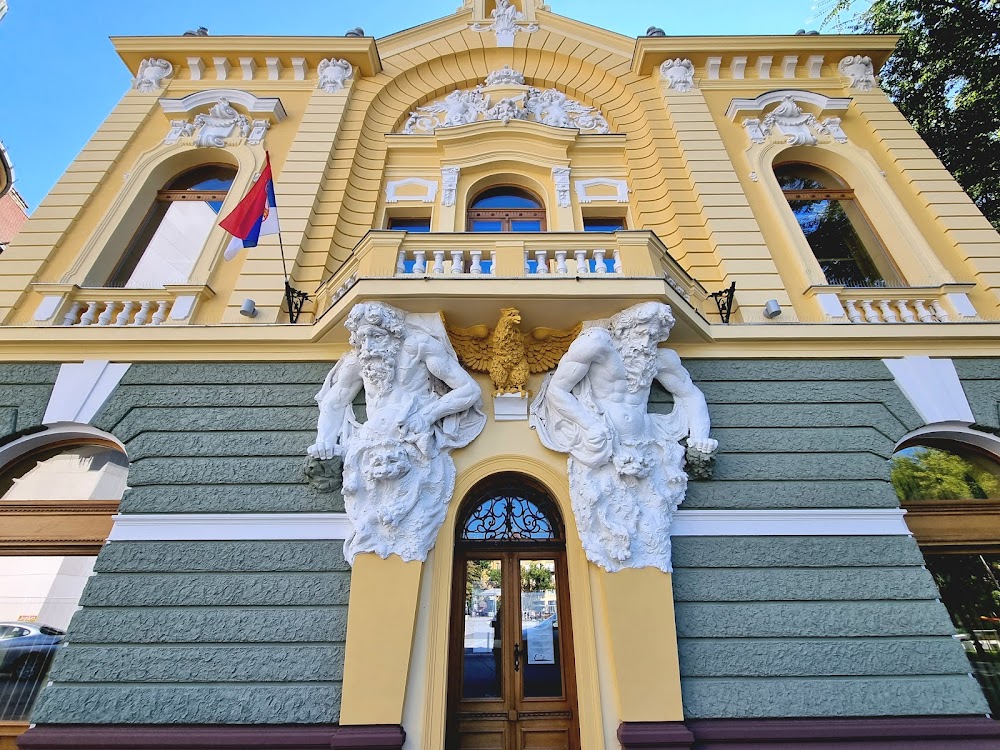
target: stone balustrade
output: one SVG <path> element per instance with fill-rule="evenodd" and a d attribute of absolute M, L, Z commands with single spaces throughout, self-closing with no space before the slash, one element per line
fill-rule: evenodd
<path fill-rule="evenodd" d="M 410 233 L 388 230 L 370 232 L 355 249 L 353 257 L 319 288 L 316 311 L 321 313 L 342 298 L 359 278 L 483 280 L 632 279 L 638 278 L 663 280 L 686 301 L 700 311 L 707 297 L 706 291 L 677 264 L 657 237 L 648 231 L 624 231 L 612 233 Z"/>
<path fill-rule="evenodd" d="M 69 284 L 42 283 L 32 285 L 43 295 L 34 315 L 34 321 L 48 325 L 70 327 L 129 327 L 189 324 L 197 301 L 210 298 L 213 293 L 209 287 L 193 285 L 171 285 L 160 289 L 98 288 L 84 288 Z"/>
<path fill-rule="evenodd" d="M 965 292 L 973 285 L 963 284 L 947 284 L 939 287 L 903 287 L 862 289 L 838 287 L 814 287 L 810 290 L 818 300 L 828 320 L 858 324 L 939 323 L 956 322 L 982 319 Z"/>
<path fill-rule="evenodd" d="M 133 326 L 160 325 L 166 320 L 171 308 L 171 301 L 166 299 L 156 300 L 83 300 L 77 299 L 71 303 L 61 322 L 62 326 Z"/>

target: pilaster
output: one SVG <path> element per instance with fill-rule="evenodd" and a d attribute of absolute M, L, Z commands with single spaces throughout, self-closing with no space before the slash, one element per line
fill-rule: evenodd
<path fill-rule="evenodd" d="M 682 91 L 671 88 L 668 80 L 662 80 L 661 85 L 665 106 L 676 135 L 677 144 L 697 200 L 699 214 L 695 219 L 702 225 L 717 259 L 724 288 L 738 278 L 736 301 L 744 311 L 753 314 L 755 322 L 767 299 L 776 299 L 783 308 L 782 322 L 797 320 L 788 295 L 732 163 L 704 96 L 699 88 Z"/>
<path fill-rule="evenodd" d="M 133 89 L 127 92 L 26 223 L 4 253 L 4 263 L 0 265 L 0 322 L 6 321 L 33 281 L 62 242 L 68 231 L 81 216 L 130 142 L 138 135 L 144 122 L 157 107 L 159 92 L 141 93 Z"/>

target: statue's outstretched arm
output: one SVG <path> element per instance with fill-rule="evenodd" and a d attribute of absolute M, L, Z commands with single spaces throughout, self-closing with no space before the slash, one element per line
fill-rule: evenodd
<path fill-rule="evenodd" d="M 688 445 L 696 450 L 711 454 L 717 447 L 719 442 L 709 437 L 710 427 L 710 418 L 705 397 L 701 390 L 692 382 L 690 375 L 675 352 L 669 349 L 659 349 L 658 354 L 658 366 L 657 379 L 663 386 L 682 406 L 688 422 L 687 426 L 689 434 Z"/>
<path fill-rule="evenodd" d="M 352 402 L 363 387 L 360 363 L 355 354 L 351 353 L 344 357 L 330 373 L 320 393 L 317 397 L 320 411 L 316 442 L 306 450 L 309 456 L 325 460 L 341 454 L 341 439 L 345 421 L 352 414 L 347 411 L 353 409 Z"/>
<path fill-rule="evenodd" d="M 548 386 L 547 399 L 553 409 L 561 418 L 573 422 L 580 430 L 582 439 L 572 452 L 575 456 L 589 465 L 598 466 L 606 462 L 610 455 L 611 435 L 609 428 L 601 416 L 580 402 L 573 391 L 589 374 L 592 366 L 598 361 L 611 355 L 611 345 L 603 332 L 593 329 L 584 332 L 574 340 L 553 374 Z"/>
<path fill-rule="evenodd" d="M 429 372 L 448 386 L 449 392 L 437 399 L 429 405 L 424 415 L 429 425 L 445 417 L 462 412 L 478 403 L 482 396 L 482 390 L 473 378 L 447 350 L 439 341 L 429 336 L 423 343 L 424 362 Z"/>

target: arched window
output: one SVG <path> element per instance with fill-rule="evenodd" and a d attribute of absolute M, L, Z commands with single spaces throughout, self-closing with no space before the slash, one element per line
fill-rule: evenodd
<path fill-rule="evenodd" d="M 784 195 L 829 284 L 850 287 L 878 287 L 903 285 L 901 277 L 854 199 L 854 191 L 836 176 L 810 164 L 791 162 L 775 165 L 774 172 Z"/>
<path fill-rule="evenodd" d="M 926 566 L 933 577 L 960 641 L 994 714 L 1000 711 L 1000 678 L 995 665 L 1000 662 L 1000 524 L 995 520 L 1000 509 L 1000 462 L 982 444 L 998 441 L 989 434 L 957 433 L 956 438 L 976 440 L 979 444 L 944 437 L 923 435 L 902 442 L 891 460 L 890 479 L 900 501 L 907 511 L 907 523 L 920 545 Z"/>
<path fill-rule="evenodd" d="M 0 453 L 0 555 L 0 672 L 5 673 L 5 689 L 0 695 L 0 722 L 26 722 L 47 675 L 52 659 L 62 645 L 69 621 L 78 608 L 83 589 L 94 568 L 97 552 L 104 543 L 126 486 L 129 461 L 118 443 L 98 437 L 62 436 L 52 430 L 27 434 L 4 445 Z"/>
<path fill-rule="evenodd" d="M 187 283 L 208 237 L 218 218 L 218 214 L 236 175 L 236 169 L 227 165 L 201 165 L 180 174 L 159 191 L 152 207 L 129 243 L 107 282 L 108 287 L 160 288 L 165 285 Z"/>
<path fill-rule="evenodd" d="M 545 231 L 546 225 L 545 209 L 539 199 L 527 191 L 513 186 L 497 186 L 481 192 L 471 201 L 467 213 L 467 230 L 474 232 L 534 232 Z"/>

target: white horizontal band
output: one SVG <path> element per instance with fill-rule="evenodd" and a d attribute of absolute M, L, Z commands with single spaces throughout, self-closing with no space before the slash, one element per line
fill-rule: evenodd
<path fill-rule="evenodd" d="M 672 536 L 806 536 L 911 535 L 904 521 L 905 510 L 895 508 L 891 509 L 804 509 L 782 510 L 678 510 L 674 516 Z"/>
<path fill-rule="evenodd" d="M 276 513 L 272 514 L 172 514 L 116 515 L 108 541 L 209 541 L 262 540 L 343 540 L 350 534 L 351 526 L 345 513 Z M 672 536 L 810 536 L 909 535 L 901 509 L 798 509 L 794 510 L 680 510 L 674 515 Z"/>
<path fill-rule="evenodd" d="M 272 514 L 174 514 L 116 515 L 108 541 L 160 541 L 301 540 L 343 540 L 350 534 L 351 526 L 346 513 L 276 513 Z"/>

